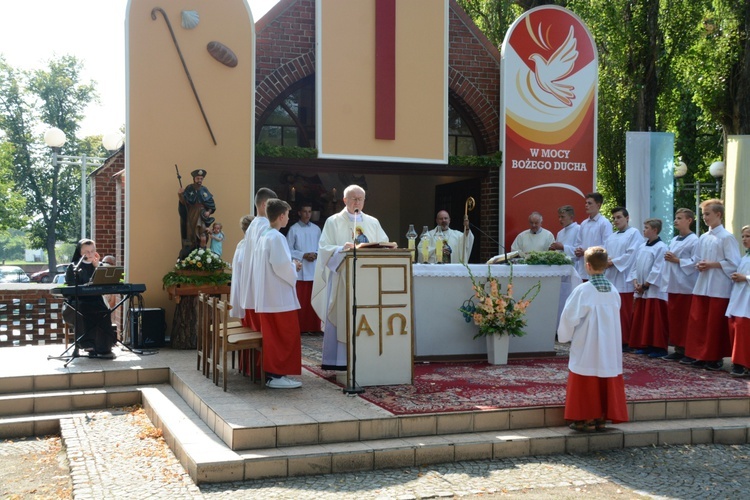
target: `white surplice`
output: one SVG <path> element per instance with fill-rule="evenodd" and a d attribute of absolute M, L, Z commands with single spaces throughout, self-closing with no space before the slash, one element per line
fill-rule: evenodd
<path fill-rule="evenodd" d="M 649 283 L 649 287 L 638 297 L 646 299 L 658 299 L 666 301 L 668 297 L 666 289 L 667 283 L 667 277 L 664 267 L 665 262 L 664 255 L 667 250 L 666 244 L 659 239 L 650 245 L 646 242 L 642 243 L 636 251 L 634 263 L 627 279 L 632 283 L 635 279 L 641 284 Z"/>
<path fill-rule="evenodd" d="M 244 249 L 245 241 L 244 238 L 239 241 L 236 247 L 232 262 L 232 273 L 233 279 L 231 280 L 230 291 L 230 303 L 232 307 L 229 313 L 230 317 L 239 318 L 244 318 L 245 314 L 242 306 L 240 290 L 242 271 L 242 265 L 244 254 Z"/>
<path fill-rule="evenodd" d="M 695 233 L 691 232 L 683 238 L 679 237 L 675 237 L 670 241 L 669 250 L 679 259 L 679 263 L 667 262 L 665 264 L 668 279 L 667 292 L 674 294 L 692 294 L 698 276 L 698 272 L 695 266 L 696 262 L 695 257 L 697 247 L 699 240 Z"/>
<path fill-rule="evenodd" d="M 635 228 L 629 227 L 624 230 L 613 233 L 605 240 L 604 247 L 607 251 L 608 257 L 613 261 L 613 266 L 609 267 L 605 270 L 605 276 L 615 287 L 621 293 L 630 293 L 634 291 L 634 287 L 631 280 L 628 277 L 633 265 L 637 249 L 644 242 L 644 238 Z"/>
<path fill-rule="evenodd" d="M 270 226 L 269 220 L 265 217 L 261 216 L 256 216 L 246 231 L 244 239 L 244 254 L 242 262 L 242 275 L 239 288 L 241 300 L 242 308 L 246 310 L 255 310 L 254 286 L 253 275 L 252 271 L 254 250 L 263 231 Z"/>
<path fill-rule="evenodd" d="M 259 235 L 254 253 L 252 270 L 255 302 L 255 312 L 260 313 L 276 313 L 296 310 L 300 308 L 296 291 L 296 271 L 284 236 L 277 230 L 269 226 Z"/>
<path fill-rule="evenodd" d="M 298 274 L 298 280 L 303 281 L 313 281 L 314 277 L 316 261 L 308 261 L 303 258 L 304 253 L 317 253 L 321 234 L 320 228 L 315 224 L 311 222 L 304 224 L 301 220 L 290 227 L 286 238 L 292 258 L 296 259 L 302 263 L 302 267 Z"/>
<path fill-rule="evenodd" d="M 750 318 L 750 255 L 745 254 L 742 258 L 738 267 L 737 272 L 746 276 L 745 280 L 741 282 L 734 282 L 731 293 L 728 308 L 727 306 L 726 316 Z"/>
<path fill-rule="evenodd" d="M 719 262 L 722 268 L 711 268 L 699 273 L 694 289 L 692 294 L 718 298 L 730 298 L 733 283 L 730 277 L 736 270 L 741 258 L 738 243 L 734 236 L 720 224 L 716 227 L 701 235 L 696 251 L 696 262 L 703 260 L 711 262 Z"/>
<path fill-rule="evenodd" d="M 580 225 L 579 233 L 576 248 L 582 248 L 584 251 L 593 246 L 602 246 L 606 240 L 613 232 L 613 227 L 609 220 L 599 213 L 593 219 L 589 217 L 584 220 Z M 583 255 L 576 259 L 576 269 L 583 280 L 589 278 L 586 272 Z"/>
<path fill-rule="evenodd" d="M 576 259 L 575 254 L 575 250 L 578 237 L 579 236 L 580 226 L 577 222 L 573 222 L 562 229 L 557 233 L 557 237 L 555 241 L 564 245 L 564 249 L 561 251 L 567 255 L 575 263 Z"/>

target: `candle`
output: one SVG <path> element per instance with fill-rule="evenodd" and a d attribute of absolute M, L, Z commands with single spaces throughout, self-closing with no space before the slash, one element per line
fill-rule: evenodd
<path fill-rule="evenodd" d="M 336 197 L 337 191 L 335 187 L 332 190 L 332 198 L 335 204 L 336 200 L 337 202 Z"/>
<path fill-rule="evenodd" d="M 290 200 L 292 201 L 296 201 L 296 192 L 295 187 L 292 186 L 291 189 L 290 196 Z"/>

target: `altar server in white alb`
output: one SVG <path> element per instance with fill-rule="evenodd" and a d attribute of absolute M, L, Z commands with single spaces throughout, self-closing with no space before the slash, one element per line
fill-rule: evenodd
<path fill-rule="evenodd" d="M 387 242 L 388 238 L 377 219 L 362 212 L 365 202 L 365 191 L 359 185 L 350 185 L 344 191 L 344 210 L 326 219 L 319 244 L 312 295 L 312 305 L 321 320 L 325 320 L 322 358 L 322 368 L 330 370 L 345 370 L 347 366 L 346 347 L 346 315 L 351 313 L 346 308 L 345 275 L 336 271 L 346 255 L 344 252 L 353 248 L 355 242 Z"/>
<path fill-rule="evenodd" d="M 732 357 L 733 367 L 730 375 L 737 377 L 750 377 L 750 225 L 742 227 L 741 238 L 745 253 L 741 260 L 736 272 L 731 275 L 732 282 L 734 282 L 726 315 L 729 319 L 729 330 L 732 343 Z"/>
<path fill-rule="evenodd" d="M 549 251 L 560 251 L 567 255 L 574 263 L 576 258 L 575 253 L 575 247 L 580 229 L 580 225 L 574 220 L 575 216 L 574 208 L 570 205 L 565 205 L 558 208 L 558 219 L 562 228 L 557 234 L 555 241 L 549 247 Z"/>
<path fill-rule="evenodd" d="M 458 263 L 467 263 L 474 243 L 474 234 L 470 231 L 468 217 L 464 217 L 463 231 L 454 230 L 449 227 L 451 219 L 449 213 L 444 210 L 440 210 L 436 216 L 436 227 L 431 231 L 429 231 L 429 242 L 430 240 L 429 252 L 430 256 L 435 256 L 435 241 L 438 234 L 442 235 L 444 240 L 443 251 L 443 262 Z"/>
<path fill-rule="evenodd" d="M 296 289 L 300 305 L 299 314 L 300 332 L 321 332 L 321 322 L 311 305 L 311 299 L 314 275 L 318 252 L 318 246 L 321 234 L 320 228 L 310 220 L 312 215 L 312 206 L 308 203 L 301 203 L 298 212 L 299 220 L 289 228 L 287 235 L 287 242 L 293 259 L 302 263 L 298 275 Z"/>
<path fill-rule="evenodd" d="M 586 249 L 593 246 L 603 246 L 605 241 L 613 231 L 612 224 L 599 212 L 603 203 L 603 197 L 600 193 L 594 192 L 586 195 L 585 206 L 586 213 L 588 217 L 580 224 L 579 237 L 577 241 L 575 252 L 576 258 L 576 269 L 583 280 L 589 279 L 585 266 L 583 256 Z"/>
<path fill-rule="evenodd" d="M 556 240 L 550 245 L 549 250 L 563 252 L 566 256 L 570 258 L 572 263 L 576 262 L 575 250 L 580 227 L 578 223 L 574 221 L 575 215 L 574 208 L 570 205 L 565 205 L 558 208 L 558 219 L 562 228 L 557 234 Z M 558 311 L 558 323 L 567 298 L 571 293 L 573 288 L 569 279 L 563 279 L 560 286 L 560 293 Z"/>
<path fill-rule="evenodd" d="M 698 277 L 695 256 L 699 239 L 691 229 L 691 225 L 695 220 L 695 215 L 692 210 L 685 208 L 680 208 L 675 212 L 674 225 L 679 234 L 670 241 L 669 248 L 665 255 L 667 277 L 669 338 L 669 344 L 674 346 L 675 351 L 661 359 L 673 361 L 679 361 L 685 356 L 685 341 L 689 324 L 689 313 L 693 296 L 692 292 Z"/>
<path fill-rule="evenodd" d="M 720 370 L 723 365 L 723 358 L 731 355 L 731 343 L 729 338 L 728 323 L 725 316 L 733 284 L 731 276 L 736 271 L 741 258 L 737 240 L 722 224 L 724 213 L 724 206 L 722 200 L 712 199 L 701 202 L 704 223 L 711 229 L 700 237 L 696 257 L 696 269 L 700 272 L 693 291 L 693 299 L 691 304 L 688 335 L 686 339 L 685 356 L 680 363 L 713 370 Z"/>
<path fill-rule="evenodd" d="M 647 241 L 638 248 L 635 257 L 635 262 L 631 271 L 629 277 L 635 288 L 635 301 L 633 319 L 629 345 L 637 350 L 637 354 L 647 354 L 653 358 L 662 357 L 667 354 L 668 340 L 667 291 L 667 279 L 664 256 L 667 250 L 667 246 L 659 236 L 662 226 L 662 220 L 653 218 L 645 220 L 643 234 Z"/>
<path fill-rule="evenodd" d="M 230 300 L 231 308 L 228 314 L 232 317 L 242 319 L 243 325 L 248 326 L 246 323 L 245 312 L 241 300 L 240 293 L 241 279 L 232 279 L 230 289 Z M 242 264 L 244 256 L 244 249 L 245 241 L 244 237 L 238 243 L 236 247 L 232 262 L 232 271 L 234 276 L 242 277 Z M 239 371 L 247 375 L 252 373 L 249 361 L 250 357 L 250 351 L 246 350 L 241 352 L 238 363 Z M 247 214 L 240 219 L 240 228 L 244 235 L 252 221 L 254 219 L 253 215 Z"/>
<path fill-rule="evenodd" d="M 591 280 L 576 287 L 566 303 L 557 333 L 560 342 L 570 342 L 569 373 L 565 402 L 564 419 L 572 421 L 570 428 L 583 432 L 603 431 L 607 420 L 617 423 L 628 421 L 628 416 L 622 366 L 621 334 L 619 317 L 620 297 L 616 290 L 604 276 L 608 257 L 605 249 L 601 247 L 591 247 L 584 253 L 584 262 Z"/>
<path fill-rule="evenodd" d="M 257 192 L 254 200 L 257 214 L 253 220 L 245 233 L 244 254 L 242 258 L 242 265 L 239 291 L 242 308 L 245 312 L 245 325 L 250 327 L 257 331 L 260 331 L 260 323 L 255 311 L 254 281 L 252 272 L 253 266 L 252 261 L 256 244 L 262 232 L 270 225 L 266 215 L 266 204 L 268 200 L 277 197 L 276 193 L 270 189 L 266 188 L 260 188 Z"/>
<path fill-rule="evenodd" d="M 511 246 L 511 251 L 518 251 L 522 257 L 533 251 L 547 251 L 554 242 L 554 235 L 549 231 L 542 227 L 542 215 L 538 212 L 533 212 L 528 216 L 529 229 L 525 230 L 518 234 Z"/>
<path fill-rule="evenodd" d="M 268 199 L 265 207 L 269 226 L 264 229 L 257 240 L 253 260 L 255 311 L 260 322 L 263 341 L 263 367 L 267 377 L 266 386 L 273 389 L 289 389 L 301 387 L 301 382 L 286 376 L 301 374 L 301 342 L 297 312 L 299 305 L 296 292 L 296 269 L 284 237 L 279 230 L 287 225 L 289 218 L 288 213 L 291 207 L 284 200 Z"/>
<path fill-rule="evenodd" d="M 628 278 L 634 263 L 637 248 L 645 241 L 637 229 L 629 226 L 629 213 L 625 207 L 615 207 L 611 212 L 616 231 L 607 238 L 604 245 L 608 255 L 608 262 L 605 276 L 614 286 L 620 294 L 621 300 L 620 316 L 622 331 L 622 339 L 623 347 L 629 345 L 634 303 L 634 285 Z"/>
<path fill-rule="evenodd" d="M 244 319 L 245 315 L 244 310 L 242 306 L 240 294 L 240 287 L 241 279 L 235 279 L 231 281 L 230 290 L 230 303 L 232 308 L 228 314 L 232 317 Z M 244 254 L 244 249 L 245 241 L 244 236 L 238 243 L 235 250 L 232 261 L 232 269 L 233 275 L 238 277 L 242 276 L 242 265 Z M 240 220 L 240 226 L 243 236 L 255 216 L 249 214 L 244 216 Z"/>

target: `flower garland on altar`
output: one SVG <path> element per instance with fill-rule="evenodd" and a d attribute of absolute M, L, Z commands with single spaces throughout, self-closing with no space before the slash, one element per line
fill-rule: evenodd
<path fill-rule="evenodd" d="M 463 315 L 466 322 L 473 322 L 480 327 L 474 338 L 491 335 L 509 335 L 519 337 L 525 335 L 524 328 L 526 324 L 526 311 L 541 289 L 541 280 L 525 292 L 521 298 L 517 300 L 513 296 L 513 270 L 511 264 L 509 280 L 504 293 L 501 290 L 501 285 L 497 279 L 491 275 L 491 269 L 488 265 L 488 279 L 484 282 L 479 282 L 474 276 L 470 268 L 466 266 L 471 279 L 474 295 L 465 301 L 459 310 Z"/>

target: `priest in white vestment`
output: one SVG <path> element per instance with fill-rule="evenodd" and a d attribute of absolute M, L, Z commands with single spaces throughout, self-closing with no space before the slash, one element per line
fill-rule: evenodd
<path fill-rule="evenodd" d="M 436 216 L 436 228 L 429 232 L 429 253 L 431 257 L 435 257 L 435 241 L 438 234 L 442 235 L 446 244 L 443 248 L 444 262 L 448 261 L 451 263 L 467 263 L 474 243 L 474 235 L 470 230 L 468 216 L 464 220 L 464 232 L 450 229 L 450 216 L 446 210 L 440 210 Z"/>
<path fill-rule="evenodd" d="M 511 251 L 518 251 L 522 257 L 530 252 L 535 251 L 541 252 L 548 251 L 550 247 L 554 242 L 554 235 L 549 231 L 542 227 L 542 215 L 538 212 L 532 212 L 529 216 L 528 220 L 530 228 L 518 234 L 511 246 Z"/>
<path fill-rule="evenodd" d="M 325 322 L 322 358 L 322 368 L 332 370 L 345 370 L 347 366 L 346 335 L 346 315 L 352 313 L 346 309 L 345 273 L 339 273 L 338 268 L 346 256 L 345 252 L 353 248 L 355 239 L 372 243 L 387 242 L 388 238 L 377 219 L 362 212 L 365 202 L 365 191 L 359 185 L 350 185 L 344 191 L 344 209 L 326 220 L 320 240 L 316 264 L 312 295 L 312 305 L 321 320 Z"/>

